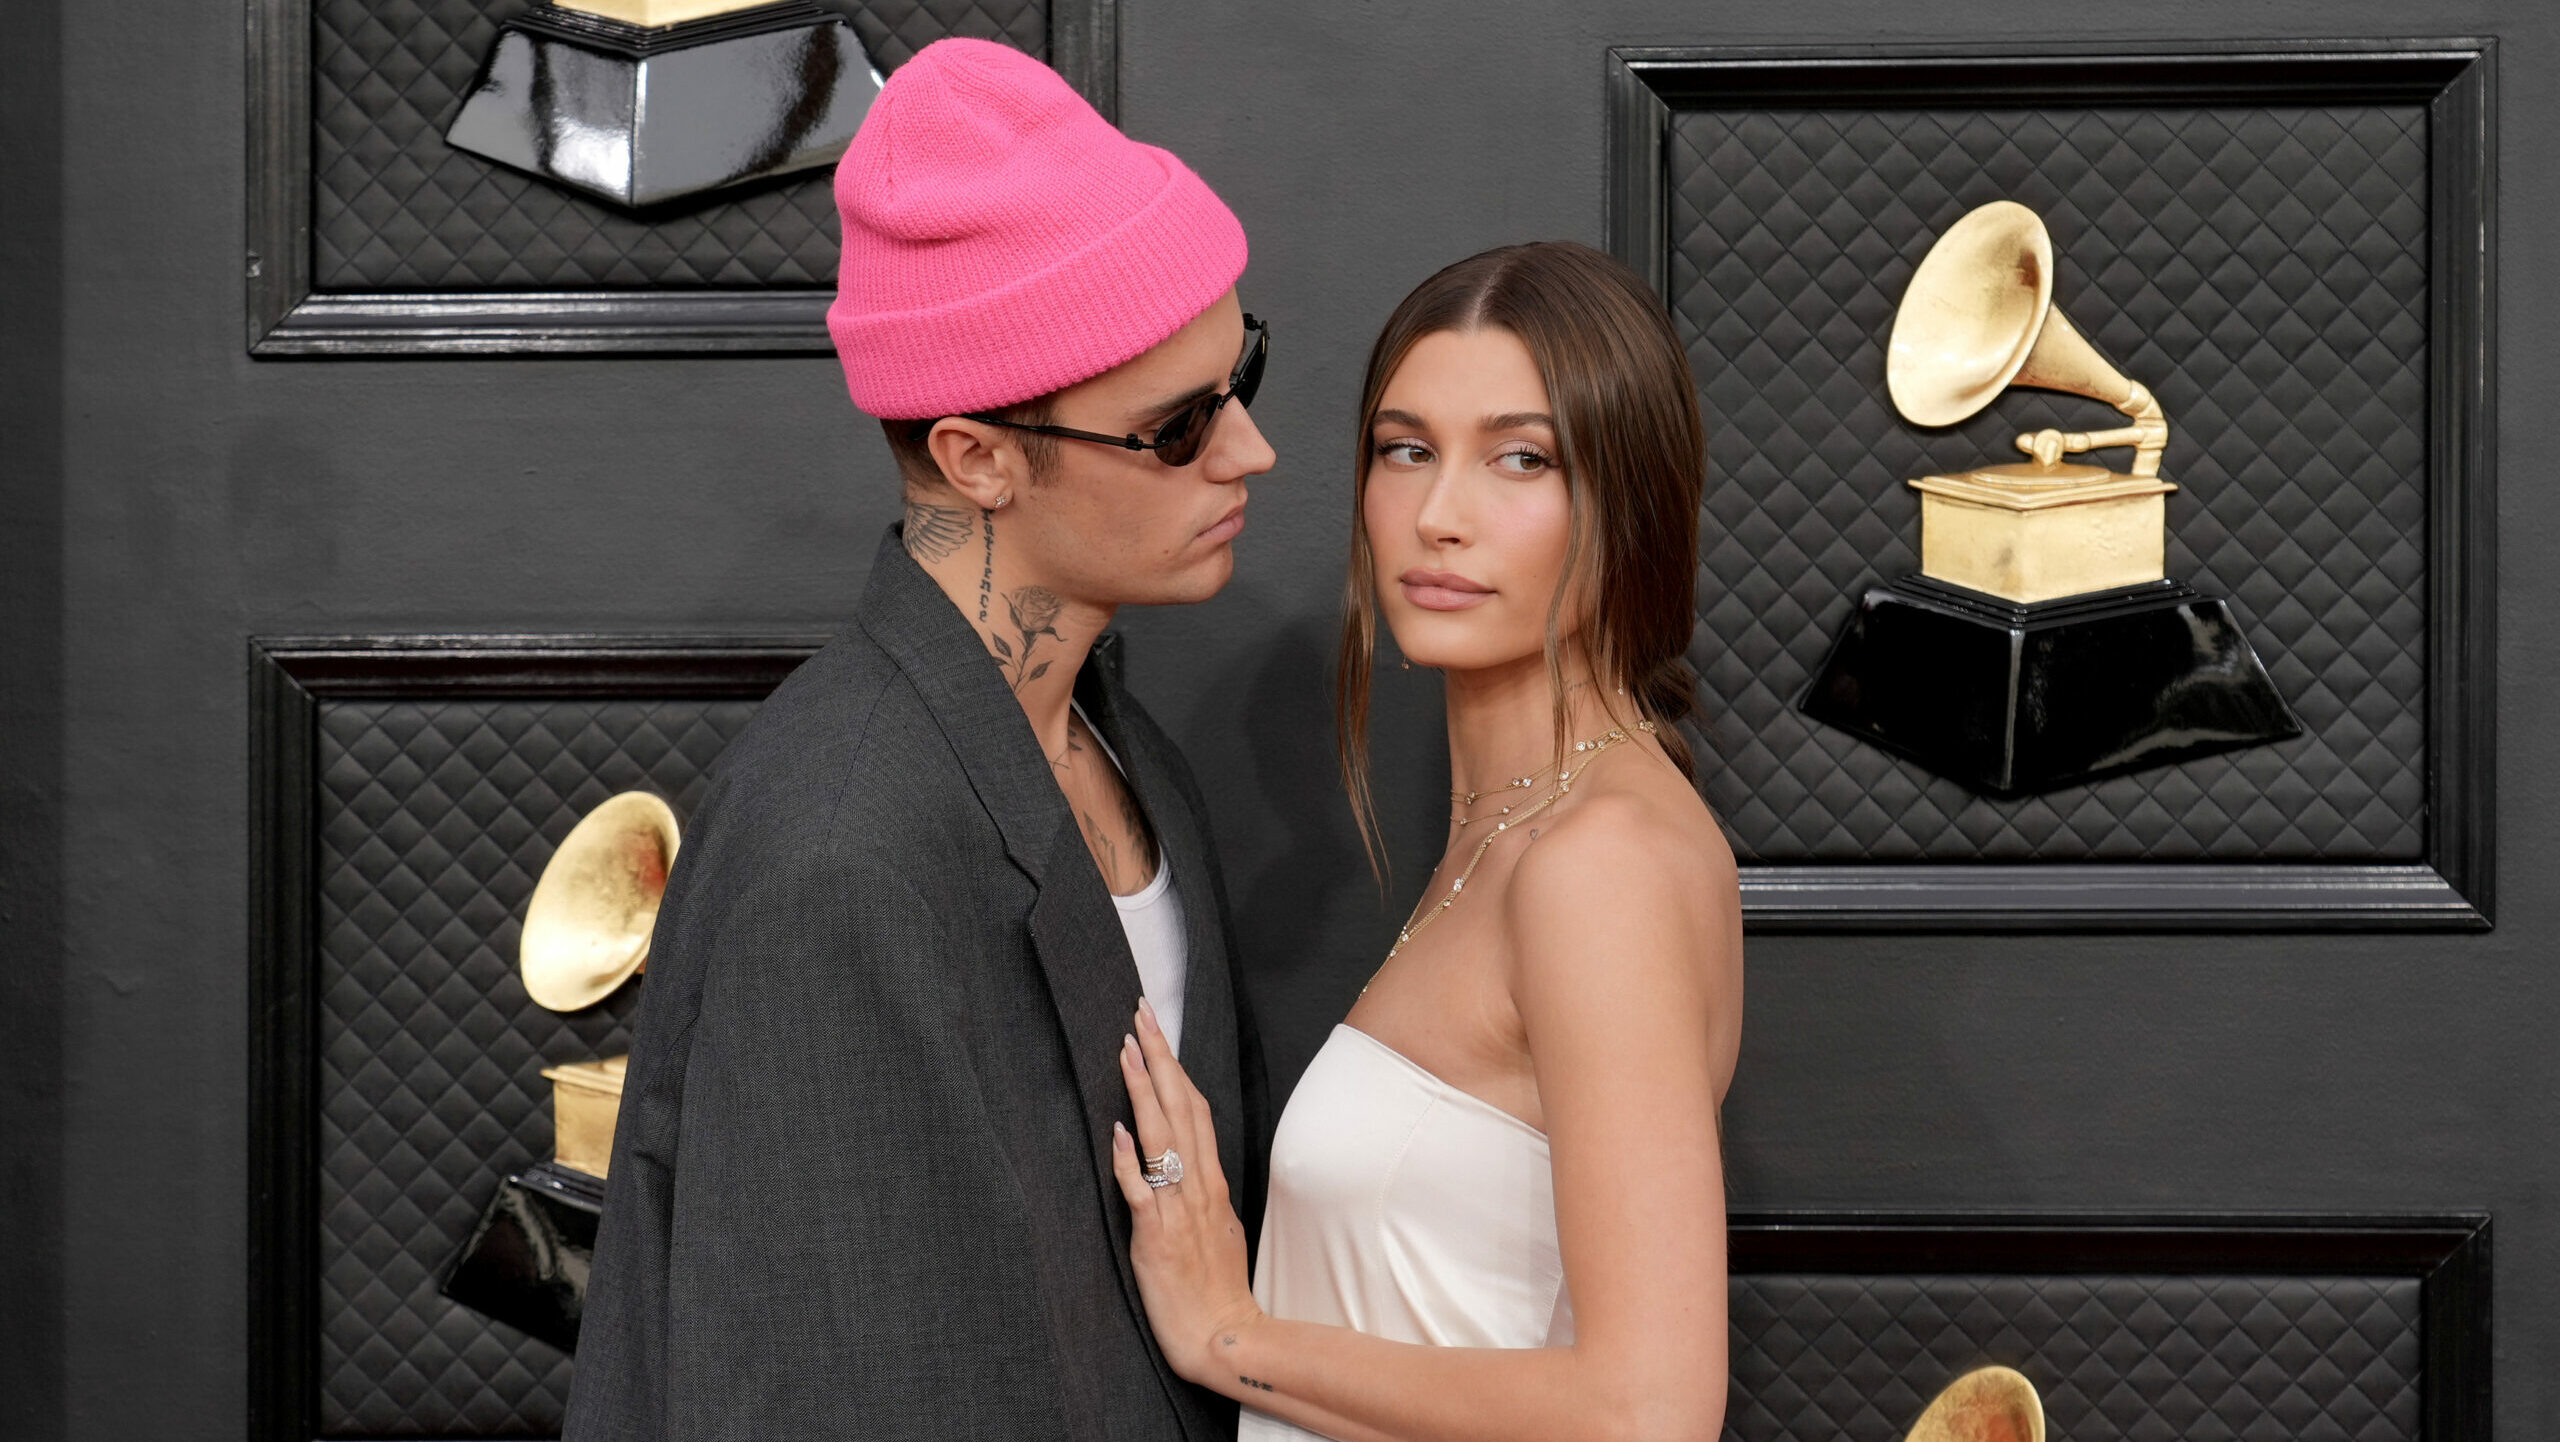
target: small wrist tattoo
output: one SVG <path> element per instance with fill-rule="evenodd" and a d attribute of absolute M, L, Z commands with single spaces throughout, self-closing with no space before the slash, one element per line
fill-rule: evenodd
<path fill-rule="evenodd" d="M 1249 1387 L 1266 1392 L 1272 1392 L 1277 1391 L 1271 1384 L 1240 1374 L 1238 1378 L 1239 1382 Z"/>

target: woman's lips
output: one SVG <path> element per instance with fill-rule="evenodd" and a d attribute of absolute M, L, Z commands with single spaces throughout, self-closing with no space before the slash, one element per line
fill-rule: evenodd
<path fill-rule="evenodd" d="M 1422 608 L 1439 611 L 1457 611 L 1481 604 L 1494 594 L 1493 590 L 1456 573 L 1428 570 L 1418 568 L 1405 572 L 1398 580 L 1406 600 Z"/>

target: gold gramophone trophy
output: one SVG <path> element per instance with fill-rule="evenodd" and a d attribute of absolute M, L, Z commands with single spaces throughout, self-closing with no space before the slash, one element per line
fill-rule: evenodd
<path fill-rule="evenodd" d="M 574 1350 L 628 1059 L 615 1056 L 543 1069 L 553 1084 L 554 1157 L 506 1177 L 469 1240 L 447 1269 L 441 1288 L 445 1296 L 567 1350 Z M 652 793 L 633 791 L 608 797 L 574 827 L 546 866 L 528 905 L 520 942 L 519 965 L 527 995 L 546 1009 L 568 1013 L 597 1005 L 644 969 L 658 912 L 679 844 L 678 822 L 666 802 Z"/>
<path fill-rule="evenodd" d="M 2158 399 L 2103 358 L 2052 302 L 2052 244 L 2042 221 L 2026 206 L 1999 200 L 1967 213 L 1937 241 L 1910 280 L 1888 344 L 1887 389 L 1906 420 L 1934 428 L 1964 422 L 2014 384 L 2080 394 L 2112 404 L 2130 423 L 2089 433 L 2042 430 L 2015 439 L 2026 460 L 1910 480 L 1921 496 L 1922 572 L 1868 591 L 1799 704 L 1806 713 L 1995 796 L 2027 795 L 2126 771 L 2293 737 L 2301 730 L 2222 600 L 2165 577 L 2166 497 L 2178 488 L 2158 474 L 2171 429 Z M 2135 449 L 2129 473 L 2063 459 L 2117 445 Z"/>
<path fill-rule="evenodd" d="M 857 131 L 882 80 L 844 19 L 809 0 L 547 0 L 506 21 L 445 134 L 450 145 L 622 207 L 644 210 L 754 181 L 835 163 Z"/>
<path fill-rule="evenodd" d="M 1963 1374 L 1940 1391 L 1907 1434 L 1904 1442 L 2046 1442 L 2046 1426 L 2041 1400 L 2030 1379 L 2006 1366 L 1988 1366 Z"/>

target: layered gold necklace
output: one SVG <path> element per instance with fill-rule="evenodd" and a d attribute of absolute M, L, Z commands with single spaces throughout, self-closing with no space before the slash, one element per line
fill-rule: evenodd
<path fill-rule="evenodd" d="M 1576 742 L 1561 768 L 1553 763 L 1526 777 L 1513 778 L 1499 786 L 1471 792 L 1452 791 L 1451 801 L 1462 809 L 1487 795 L 1529 789 L 1546 770 L 1557 769 L 1556 783 L 1532 802 L 1505 807 L 1493 817 L 1454 817 L 1460 831 L 1472 820 L 1496 819 L 1496 827 L 1479 842 L 1463 868 L 1436 903 L 1425 910 L 1420 902 L 1384 959 L 1391 962 L 1400 951 L 1459 899 L 1477 868 L 1495 841 L 1515 826 L 1520 826 L 1570 792 L 1575 775 L 1586 771 L 1599 755 L 1632 738 L 1626 728 L 1613 728 L 1597 738 Z M 1651 721 L 1637 721 L 1635 730 L 1650 734 L 1655 728 Z"/>

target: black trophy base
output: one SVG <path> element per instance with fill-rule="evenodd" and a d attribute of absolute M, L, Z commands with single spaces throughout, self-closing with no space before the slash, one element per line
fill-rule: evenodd
<path fill-rule="evenodd" d="M 625 208 L 642 210 L 834 162 L 850 143 L 880 83 L 856 35 L 837 15 L 807 0 L 776 2 L 652 30 L 543 3 L 506 23 L 445 136 L 450 145 Z"/>
<path fill-rule="evenodd" d="M 2114 774 L 2296 737 L 2302 731 L 2222 600 L 2168 580 L 2034 604 L 2018 604 L 1916 575 L 1867 592 L 1798 705 L 1807 714 L 1995 797 L 2030 795 Z"/>
<path fill-rule="evenodd" d="M 448 1267 L 441 1291 L 452 1300 L 570 1353 L 575 1351 L 604 1191 L 602 1179 L 546 1161 L 505 1179 L 463 1250 Z"/>

